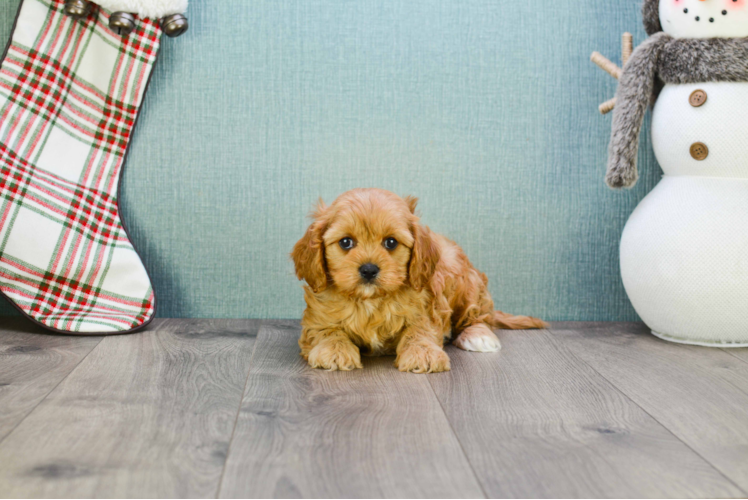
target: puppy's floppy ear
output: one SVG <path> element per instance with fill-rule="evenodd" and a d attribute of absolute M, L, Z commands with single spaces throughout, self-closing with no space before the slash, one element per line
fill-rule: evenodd
<path fill-rule="evenodd" d="M 404 200 L 408 206 L 411 213 L 415 214 L 416 209 L 418 202 L 419 201 L 417 197 L 411 196 L 405 196 Z"/>
<path fill-rule="evenodd" d="M 323 237 L 328 227 L 327 208 L 321 199 L 316 210 L 312 213 L 313 221 L 302 238 L 295 245 L 291 255 L 295 265 L 296 274 L 299 280 L 305 280 L 316 294 L 327 289 L 328 278 L 325 259 Z"/>
<path fill-rule="evenodd" d="M 428 283 L 433 276 L 440 258 L 439 248 L 433 238 L 430 229 L 427 227 L 421 226 L 418 222 L 414 222 L 412 228 L 414 238 L 414 242 L 409 269 L 409 278 L 411 286 L 418 291 L 422 290 Z"/>

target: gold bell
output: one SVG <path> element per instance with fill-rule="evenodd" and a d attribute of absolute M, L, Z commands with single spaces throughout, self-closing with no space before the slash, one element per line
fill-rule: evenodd
<path fill-rule="evenodd" d="M 66 14 L 73 18 L 80 19 L 87 17 L 92 12 L 93 5 L 90 1 L 86 0 L 67 0 L 65 4 L 64 10 Z"/>
<path fill-rule="evenodd" d="M 163 19 L 161 22 L 162 27 L 166 35 L 173 38 L 178 37 L 185 33 L 189 27 L 188 19 L 183 14 L 173 14 Z"/>
<path fill-rule="evenodd" d="M 122 36 L 128 36 L 135 28 L 135 17 L 131 14 L 123 12 L 115 12 L 110 16 L 109 23 L 109 27 L 116 33 Z"/>

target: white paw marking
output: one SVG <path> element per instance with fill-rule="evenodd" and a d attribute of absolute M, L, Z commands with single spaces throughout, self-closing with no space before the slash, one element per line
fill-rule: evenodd
<path fill-rule="evenodd" d="M 461 333 L 453 343 L 459 348 L 467 351 L 480 352 L 497 352 L 502 348 L 499 340 L 493 332 L 486 325 L 474 325 Z"/>

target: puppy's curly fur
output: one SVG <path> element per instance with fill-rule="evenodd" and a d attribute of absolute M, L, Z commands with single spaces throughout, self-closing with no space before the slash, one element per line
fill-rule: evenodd
<path fill-rule="evenodd" d="M 330 207 L 321 202 L 313 215 L 313 222 L 291 253 L 298 278 L 307 282 L 305 289 L 306 309 L 302 319 L 301 354 L 312 367 L 330 370 L 350 370 L 362 367 L 360 354 L 371 355 L 397 354 L 395 365 L 402 371 L 418 373 L 442 372 L 450 369 L 450 361 L 443 348 L 445 339 L 455 335 L 455 345 L 466 350 L 495 351 L 501 347 L 491 328 L 521 329 L 544 328 L 547 324 L 536 318 L 508 315 L 495 310 L 487 285 L 487 277 L 475 269 L 457 244 L 421 225 L 415 214 L 417 199 L 410 197 L 404 199 L 387 191 L 376 189 L 357 189 L 343 194 Z M 362 278 L 361 266 L 373 263 L 380 271 L 372 282 Z"/>

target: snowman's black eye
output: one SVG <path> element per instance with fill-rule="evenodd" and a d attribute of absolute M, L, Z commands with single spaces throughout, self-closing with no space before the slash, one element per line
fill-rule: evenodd
<path fill-rule="evenodd" d="M 683 11 L 686 15 L 688 13 L 688 9 L 687 8 Z"/>
<path fill-rule="evenodd" d="M 355 245 L 354 239 L 347 237 L 340 240 L 339 244 L 342 249 L 347 251 L 352 249 Z"/>
<path fill-rule="evenodd" d="M 393 238 L 387 238 L 384 242 L 384 247 L 388 250 L 394 250 L 398 245 L 399 244 L 397 240 Z"/>
<path fill-rule="evenodd" d="M 722 13 L 722 15 L 726 15 L 729 13 L 725 10 L 723 10 Z"/>

